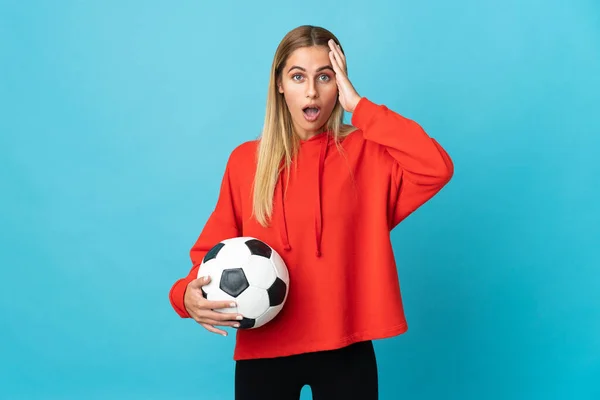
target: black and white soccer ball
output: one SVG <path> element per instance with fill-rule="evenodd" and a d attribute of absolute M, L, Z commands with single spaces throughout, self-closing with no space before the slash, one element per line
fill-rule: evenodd
<path fill-rule="evenodd" d="M 234 301 L 238 307 L 220 309 L 214 310 L 220 312 L 241 314 L 244 318 L 240 323 L 239 329 L 253 329 L 264 325 L 273 319 L 282 309 L 286 301 L 289 289 L 289 276 L 287 267 L 278 253 L 263 241 L 250 237 L 236 237 L 221 241 L 207 252 L 198 270 L 198 277 L 210 276 L 211 280 L 208 284 L 203 286 L 202 291 L 205 298 L 212 301 Z"/>

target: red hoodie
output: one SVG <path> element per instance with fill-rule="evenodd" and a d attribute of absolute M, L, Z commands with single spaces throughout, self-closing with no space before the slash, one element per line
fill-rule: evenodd
<path fill-rule="evenodd" d="M 206 252 L 220 240 L 241 236 L 251 236 L 266 242 L 281 255 L 289 270 L 290 288 L 285 306 L 276 318 L 260 328 L 237 331 L 234 359 L 266 358 L 339 348 L 357 341 L 384 338 L 400 334 L 407 330 L 398 277 L 389 231 L 438 192 L 453 176 L 453 164 L 445 150 L 416 123 L 363 97 L 352 115 L 352 125 L 358 129 L 345 138 L 340 153 L 329 133 L 323 133 L 301 142 L 300 150 L 294 160 L 298 168 L 292 166 L 288 184 L 282 173 L 275 189 L 273 223 L 268 228 L 262 227 L 252 216 L 252 187 L 256 166 L 257 141 L 245 142 L 232 152 L 227 163 L 217 204 L 190 253 L 193 266 L 187 277 L 176 281 L 169 294 L 172 306 L 181 317 L 189 318 L 184 305 L 184 296 L 187 284 L 197 276 L 197 270 Z"/>

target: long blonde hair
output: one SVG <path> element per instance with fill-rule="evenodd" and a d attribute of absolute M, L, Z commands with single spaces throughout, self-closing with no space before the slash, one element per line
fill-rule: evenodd
<path fill-rule="evenodd" d="M 328 42 L 331 38 L 342 47 L 336 37 L 329 31 L 323 28 L 309 25 L 302 25 L 287 33 L 278 46 L 273 59 L 268 89 L 265 120 L 257 151 L 257 168 L 253 188 L 253 213 L 258 222 L 263 226 L 267 226 L 273 210 L 273 196 L 280 172 L 287 169 L 289 177 L 289 168 L 298 149 L 299 137 L 294 133 L 291 115 L 283 96 L 277 89 L 277 84 L 282 75 L 282 70 L 292 52 L 301 47 L 318 46 L 328 47 Z M 331 133 L 339 150 L 339 140 L 356 129 L 343 123 L 344 111 L 338 99 L 330 117 L 323 128 Z"/>

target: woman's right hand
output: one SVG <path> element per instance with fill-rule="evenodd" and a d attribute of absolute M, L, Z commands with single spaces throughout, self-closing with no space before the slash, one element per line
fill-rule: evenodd
<path fill-rule="evenodd" d="M 214 327 L 215 325 L 226 326 L 230 326 L 235 328 L 239 327 L 239 321 L 243 319 L 242 315 L 233 313 L 226 313 L 214 311 L 216 309 L 220 309 L 236 307 L 236 304 L 230 301 L 210 301 L 204 298 L 202 292 L 202 287 L 210 282 L 210 277 L 207 276 L 198 278 L 188 283 L 184 298 L 184 304 L 188 313 L 192 318 L 206 329 L 211 332 L 226 336 L 228 332 Z"/>

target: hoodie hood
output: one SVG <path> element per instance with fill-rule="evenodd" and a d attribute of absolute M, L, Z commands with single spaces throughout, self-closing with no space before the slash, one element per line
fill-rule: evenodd
<path fill-rule="evenodd" d="M 334 143 L 329 131 L 316 135 L 309 139 L 300 141 L 300 152 L 304 151 L 307 146 L 319 146 L 318 164 L 316 170 L 316 179 L 314 180 L 316 187 L 311 189 L 315 194 L 314 202 L 312 205 L 308 204 L 314 208 L 314 227 L 315 253 L 316 257 L 321 257 L 322 251 L 322 231 L 323 227 L 322 204 L 322 196 L 323 174 L 325 162 L 329 146 Z M 292 250 L 289 240 L 285 206 L 285 174 L 281 173 L 279 179 L 278 189 L 275 194 L 280 198 L 277 202 L 279 209 L 276 215 L 281 215 L 282 220 L 279 224 L 280 230 L 280 235 L 283 246 L 286 251 Z"/>

